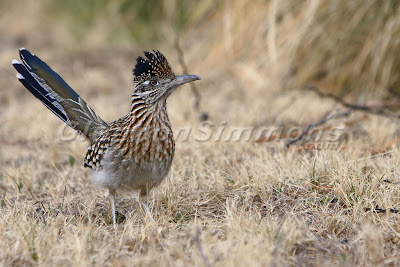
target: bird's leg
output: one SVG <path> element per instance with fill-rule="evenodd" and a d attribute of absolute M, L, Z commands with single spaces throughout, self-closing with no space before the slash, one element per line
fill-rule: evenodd
<path fill-rule="evenodd" d="M 115 196 L 116 190 L 114 189 L 109 189 L 109 197 L 111 209 L 112 214 L 113 226 L 115 229 L 116 225 L 116 220 L 115 203 Z"/>
<path fill-rule="evenodd" d="M 148 203 L 148 191 L 142 189 L 140 192 L 139 199 L 140 205 L 142 208 L 145 214 L 145 216 L 148 216 L 152 222 L 155 222 L 149 209 L 148 206 L 147 201 Z"/>

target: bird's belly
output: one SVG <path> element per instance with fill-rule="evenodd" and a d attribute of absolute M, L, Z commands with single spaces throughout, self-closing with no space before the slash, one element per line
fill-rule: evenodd
<path fill-rule="evenodd" d="M 107 150 L 102 162 L 103 168 L 100 170 L 93 170 L 93 180 L 97 185 L 111 189 L 142 190 L 149 190 L 161 183 L 168 173 L 172 162 L 173 155 L 162 160 L 158 159 L 155 159 L 147 161 L 137 162 L 129 157 L 130 158 L 126 158 L 121 153 L 117 153 L 115 149 L 111 148 Z"/>

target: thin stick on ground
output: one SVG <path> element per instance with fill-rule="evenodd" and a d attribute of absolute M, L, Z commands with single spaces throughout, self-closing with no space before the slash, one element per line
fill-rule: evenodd
<path fill-rule="evenodd" d="M 343 112 L 338 113 L 338 111 L 336 110 L 327 112 L 321 119 L 314 123 L 310 124 L 303 130 L 301 134 L 294 139 L 288 142 L 285 146 L 287 148 L 299 141 L 307 135 L 312 129 L 324 124 L 328 121 L 332 119 L 335 119 L 349 116 L 352 112 L 353 110 L 350 109 Z"/>
<path fill-rule="evenodd" d="M 184 59 L 184 53 L 181 47 L 180 46 L 179 40 L 177 37 L 175 40 L 175 47 L 177 51 L 180 65 L 181 65 L 182 71 L 185 73 L 189 73 L 188 70 L 187 66 Z M 201 100 L 201 96 L 196 85 L 192 84 L 189 84 L 193 93 L 195 97 L 195 102 L 194 106 L 196 111 L 199 111 L 200 102 Z"/>
<path fill-rule="evenodd" d="M 388 109 L 395 108 L 400 108 L 400 100 L 397 99 L 383 102 L 384 103 L 373 103 L 362 105 L 355 104 L 346 102 L 341 98 L 333 94 L 321 92 L 319 89 L 314 86 L 307 86 L 305 89 L 313 92 L 322 98 L 326 98 L 331 99 L 347 108 L 355 110 L 362 111 L 369 113 L 387 117 L 394 118 L 400 118 L 392 113 Z"/>

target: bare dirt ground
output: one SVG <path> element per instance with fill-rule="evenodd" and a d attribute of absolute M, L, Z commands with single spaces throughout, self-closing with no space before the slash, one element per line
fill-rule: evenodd
<path fill-rule="evenodd" d="M 132 88 L 132 70 L 136 57 L 142 54 L 143 49 L 160 49 L 167 57 L 176 73 L 182 74 L 179 56 L 173 45 L 166 44 L 149 47 L 114 45 L 103 43 L 62 46 L 53 31 L 32 39 L 32 33 L 22 31 L 16 22 L 12 31 L 3 25 L 0 29 L 0 183 L 0 266 L 72 266 L 122 266 L 145 265 L 176 266 L 229 266 L 336 266 L 340 265 L 395 266 L 400 265 L 400 186 L 399 174 L 400 154 L 398 147 L 399 123 L 396 117 L 353 111 L 347 116 L 328 120 L 288 148 L 284 145 L 298 136 L 310 124 L 320 121 L 327 113 L 337 114 L 348 109 L 334 100 L 321 98 L 309 90 L 283 90 L 281 70 L 289 64 L 280 50 L 278 33 L 276 51 L 258 60 L 249 50 L 249 61 L 242 57 L 229 57 L 238 49 L 228 41 L 206 53 L 208 26 L 187 34 L 182 43 L 189 72 L 203 77 L 197 86 L 201 96 L 200 112 L 194 109 L 195 98 L 189 86 L 182 87 L 169 98 L 168 105 L 169 116 L 177 139 L 176 152 L 171 172 L 163 183 L 151 193 L 151 209 L 155 223 L 144 217 L 137 205 L 136 192 L 117 194 L 118 227 L 113 229 L 108 210 L 107 192 L 91 184 L 90 170 L 83 168 L 83 160 L 88 144 L 67 127 L 38 101 L 17 81 L 11 60 L 18 57 L 18 47 L 24 46 L 43 59 L 68 82 L 105 121 L 110 122 L 128 113 Z M 209 121 L 201 122 L 205 112 Z M 202 42 L 193 42 L 194 34 Z M 217 56 L 222 50 L 227 58 Z"/>

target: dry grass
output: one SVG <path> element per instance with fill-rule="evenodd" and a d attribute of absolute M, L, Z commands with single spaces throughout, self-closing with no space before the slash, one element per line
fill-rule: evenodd
<path fill-rule="evenodd" d="M 315 73 L 320 66 L 321 59 L 307 63 L 294 74 L 287 75 L 304 53 L 305 38 L 313 34 L 318 41 L 317 20 L 327 8 L 328 1 L 312 1 L 296 5 L 297 1 L 272 1 L 268 4 L 256 1 L 233 1 L 222 5 L 204 20 L 191 21 L 194 26 L 180 38 L 190 72 L 203 78 L 198 84 L 202 97 L 201 110 L 208 113 L 216 127 L 210 128 L 214 138 L 205 142 L 197 142 L 205 135 L 198 131 L 199 115 L 193 108 L 194 98 L 188 87 L 182 88 L 169 98 L 168 109 L 175 133 L 184 128 L 191 128 L 194 132 L 187 141 L 178 140 L 176 154 L 170 175 L 160 187 L 153 191 L 151 207 L 156 223 L 144 218 L 136 205 L 137 196 L 134 192 L 116 195 L 119 221 L 116 231 L 109 222 L 107 192 L 92 185 L 89 171 L 81 166 L 87 145 L 35 99 L 18 83 L 10 63 L 17 55 L 18 47 L 23 45 L 47 62 L 108 122 L 125 114 L 129 108 L 128 99 L 132 89 L 131 72 L 135 57 L 141 53 L 141 48 L 127 46 L 128 41 L 110 45 L 98 29 L 93 28 L 89 35 L 97 38 L 82 41 L 80 46 L 64 26 L 65 21 L 55 21 L 39 12 L 41 5 L 25 1 L 8 6 L 9 12 L 0 18 L 0 147 L 0 266 L 106 265 L 121 266 L 144 265 L 178 266 L 197 265 L 275 266 L 290 265 L 310 266 L 365 265 L 396 266 L 400 264 L 400 219 L 396 210 L 400 210 L 400 153 L 394 141 L 399 135 L 398 120 L 355 112 L 348 118 L 329 121 L 327 125 L 336 129 L 341 136 L 339 149 L 313 150 L 284 149 L 283 142 L 254 143 L 255 137 L 249 142 L 224 142 L 232 127 L 252 128 L 271 127 L 286 130 L 316 121 L 327 112 L 341 106 L 329 100 L 322 100 L 310 92 L 284 89 L 301 86 L 309 73 Z M 160 45 L 150 45 L 144 49 L 159 48 L 167 55 L 176 72 L 181 73 L 171 37 Z M 224 121 L 228 122 L 221 142 L 216 142 L 218 127 Z M 26 15 L 16 20 L 22 4 L 28 5 Z M 389 80 L 396 79 L 385 70 L 385 61 L 380 61 L 378 70 L 384 69 Z M 340 71 L 336 68 L 325 77 L 332 79 L 341 75 Z M 368 49 L 371 62 L 377 62 L 376 55 Z M 360 78 L 358 83 L 370 86 L 369 79 Z M 330 24 L 339 19 L 334 16 L 325 18 Z M 316 48 L 315 57 L 322 57 L 323 52 Z M 326 43 L 317 44 L 322 50 Z M 162 31 L 171 32 L 166 25 Z M 332 87 L 343 86 L 343 82 Z"/>

